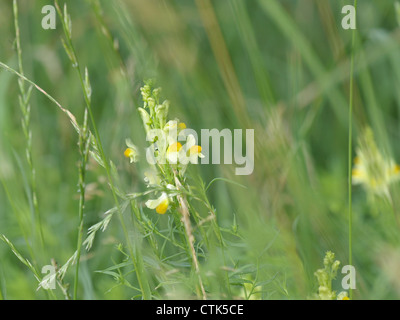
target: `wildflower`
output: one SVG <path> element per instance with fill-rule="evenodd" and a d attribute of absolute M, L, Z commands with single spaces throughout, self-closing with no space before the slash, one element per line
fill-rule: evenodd
<path fill-rule="evenodd" d="M 343 291 L 344 292 L 339 293 L 337 297 L 337 300 L 350 300 L 350 298 L 348 296 L 347 292 Z"/>
<path fill-rule="evenodd" d="M 167 122 L 163 128 L 165 130 L 172 130 L 176 129 L 179 130 L 183 130 L 187 128 L 185 123 L 181 122 L 177 119 L 173 120 L 171 120 Z"/>
<path fill-rule="evenodd" d="M 139 154 L 138 149 L 132 142 L 130 139 L 126 139 L 126 144 L 128 148 L 124 151 L 124 156 L 128 158 L 130 158 L 130 163 L 139 161 L 138 160 Z"/>
<path fill-rule="evenodd" d="M 336 295 L 336 291 L 332 291 L 332 281 L 336 278 L 337 272 L 341 261 L 335 260 L 335 254 L 328 250 L 324 258 L 324 269 L 318 269 L 314 274 L 317 278 L 319 286 L 317 298 L 321 300 L 336 300 L 334 299 L 342 300 L 346 300 L 345 297 L 347 297 L 347 292 L 342 292 Z"/>
<path fill-rule="evenodd" d="M 168 194 L 166 192 L 162 192 L 160 197 L 156 199 L 146 201 L 145 205 L 150 209 L 155 209 L 158 214 L 165 214 L 169 207 L 171 202 L 173 201 L 173 197 L 176 195 L 172 193 Z M 172 190 L 176 190 L 176 187 L 170 184 L 168 184 L 166 189 Z"/>
<path fill-rule="evenodd" d="M 184 156 L 188 157 L 190 163 L 197 164 L 198 162 L 198 158 L 204 158 L 204 156 L 201 152 L 202 148 L 200 147 L 202 146 L 196 145 L 196 141 L 193 135 L 189 135 L 187 139 L 186 146 L 186 155 Z"/>
<path fill-rule="evenodd" d="M 152 83 L 148 82 L 140 89 L 142 94 L 143 102 L 143 108 L 138 108 L 146 133 L 146 139 L 150 142 L 150 146 L 146 149 L 146 158 L 149 163 L 153 165 L 151 170 L 146 171 L 144 180 L 148 188 L 154 188 L 154 193 L 159 193 L 160 188 L 170 190 L 161 192 L 156 199 L 150 199 L 144 204 L 151 209 L 155 209 L 157 213 L 162 214 L 166 213 L 174 201 L 174 197 L 173 190 L 176 190 L 174 177 L 176 173 L 181 176 L 183 176 L 188 164 L 191 163 L 198 163 L 198 159 L 204 157 L 201 146 L 196 144 L 196 140 L 193 134 L 189 134 L 186 124 L 178 119 L 168 120 L 169 102 L 166 100 L 160 104 L 159 97 L 161 88 L 152 89 Z M 129 140 L 126 141 L 128 147 L 123 154 L 132 162 L 137 162 L 139 154 L 136 146 Z"/>
<path fill-rule="evenodd" d="M 172 144 L 168 147 L 167 152 L 168 153 L 170 153 L 179 152 L 182 147 L 181 143 L 177 142 L 176 142 Z"/>
<path fill-rule="evenodd" d="M 169 204 L 169 199 L 167 193 L 163 192 L 159 198 L 154 200 L 148 200 L 145 204 L 148 208 L 152 209 L 156 209 L 156 212 L 159 214 L 165 214 L 168 208 Z"/>
<path fill-rule="evenodd" d="M 171 120 L 166 123 L 163 128 L 163 130 L 166 135 L 166 139 L 169 144 L 172 144 L 178 140 L 184 140 L 186 137 L 184 130 L 185 129 L 187 128 L 185 123 L 181 122 L 177 119 L 173 120 Z"/>
<path fill-rule="evenodd" d="M 357 155 L 354 161 L 354 167 L 352 171 L 352 178 L 353 184 L 361 184 L 370 192 L 378 195 L 390 197 L 389 192 L 389 185 L 400 178 L 400 166 L 398 165 L 390 158 L 386 159 L 384 157 L 377 147 L 374 139 L 372 130 L 368 127 L 359 141 L 359 146 L 357 150 Z"/>
<path fill-rule="evenodd" d="M 170 164 L 180 164 L 183 170 L 188 163 L 198 164 L 198 158 L 202 158 L 205 156 L 201 153 L 202 147 L 196 144 L 196 139 L 191 133 L 187 138 L 186 142 L 184 146 L 179 142 L 175 142 L 169 145 L 167 152 L 167 158 Z"/>
<path fill-rule="evenodd" d="M 167 158 L 169 162 L 173 164 L 177 164 L 179 156 L 180 150 L 181 152 L 182 147 L 181 143 L 177 142 L 175 142 L 170 145 L 169 146 L 167 150 Z"/>

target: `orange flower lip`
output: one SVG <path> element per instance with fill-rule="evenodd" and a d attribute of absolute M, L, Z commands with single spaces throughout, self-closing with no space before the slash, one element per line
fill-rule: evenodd
<path fill-rule="evenodd" d="M 189 155 L 193 155 L 198 154 L 200 153 L 202 149 L 201 146 L 195 145 L 196 146 L 192 146 L 189 150 Z"/>
<path fill-rule="evenodd" d="M 182 147 L 181 143 L 177 142 L 176 142 L 172 144 L 168 147 L 167 152 L 168 153 L 174 152 L 178 152 Z"/>
<path fill-rule="evenodd" d="M 124 156 L 128 158 L 132 156 L 134 152 L 133 151 L 131 148 L 127 148 L 124 152 Z"/>
<path fill-rule="evenodd" d="M 164 200 L 163 202 L 156 207 L 156 212 L 159 214 L 165 214 L 167 210 L 169 205 L 168 200 Z"/>

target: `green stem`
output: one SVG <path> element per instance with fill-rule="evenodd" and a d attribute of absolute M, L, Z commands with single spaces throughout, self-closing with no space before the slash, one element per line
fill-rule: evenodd
<path fill-rule="evenodd" d="M 74 66 L 76 68 L 78 75 L 84 94 L 84 98 L 94 132 L 95 142 L 104 165 L 112 194 L 115 203 L 118 211 L 118 216 L 120 221 L 124 236 L 127 242 L 128 249 L 135 269 L 139 285 L 142 291 L 143 299 L 147 300 L 151 298 L 151 292 L 143 266 L 138 265 L 138 260 L 140 263 L 140 257 L 134 255 L 127 229 L 123 217 L 120 204 L 116 193 L 114 187 L 111 174 L 110 166 L 106 158 L 92 110 L 91 106 L 90 99 L 85 88 L 85 84 L 78 61 L 76 60 Z M 76 55 L 75 49 L 72 43 L 72 39 L 70 38 L 68 28 L 65 23 L 64 17 L 58 4 L 58 0 L 56 0 L 55 3 L 58 14 L 61 19 L 68 46 L 74 59 L 76 59 Z"/>
<path fill-rule="evenodd" d="M 352 248 L 352 219 L 353 221 L 352 212 L 352 134 L 353 102 L 354 80 L 354 57 L 355 45 L 356 29 L 354 29 L 352 35 L 351 59 L 350 74 L 350 86 L 349 109 L 349 124 L 348 147 L 348 218 L 349 236 L 348 240 L 349 250 L 349 264 L 353 266 L 353 262 L 352 255 L 353 257 Z M 357 13 L 357 0 L 354 0 L 355 13 Z M 353 292 L 351 288 L 349 294 L 351 300 L 353 297 Z"/>
<path fill-rule="evenodd" d="M 192 263 L 193 268 L 198 278 L 198 283 L 200 291 L 200 295 L 203 300 L 207 300 L 207 297 L 204 286 L 200 270 L 199 263 L 196 252 L 194 246 L 194 237 L 192 232 L 192 228 L 190 220 L 190 216 L 187 201 L 185 196 L 181 194 L 178 194 L 177 197 L 180 207 L 181 219 L 185 231 L 185 235 L 191 257 Z M 182 185 L 180 181 L 176 172 L 174 174 L 175 184 L 178 190 L 182 189 Z"/>
<path fill-rule="evenodd" d="M 44 241 L 41 218 L 37 197 L 36 176 L 33 163 L 32 148 L 32 133 L 30 129 L 30 107 L 29 102 L 31 90 L 26 91 L 24 84 L 19 78 L 20 103 L 20 107 L 22 114 L 22 120 L 24 136 L 27 142 L 26 149 L 26 156 L 30 172 L 30 196 L 32 200 L 32 208 L 34 221 L 34 225 L 33 227 L 39 235 L 42 251 L 44 251 Z M 18 71 L 22 76 L 24 75 L 22 59 L 22 53 L 20 37 L 18 6 L 17 1 L 15 0 L 13 2 L 14 25 L 15 29 L 18 64 Z"/>
<path fill-rule="evenodd" d="M 85 202 L 85 185 L 86 167 L 88 156 L 89 141 L 90 137 L 87 128 L 87 109 L 85 109 L 84 121 L 79 137 L 79 147 L 81 155 L 81 162 L 79 170 L 79 187 L 80 191 L 79 210 L 79 225 L 78 229 L 77 250 L 77 258 L 74 283 L 74 292 L 73 299 L 76 300 L 77 299 L 77 295 L 79 279 L 79 271 L 81 251 L 82 246 L 83 230 L 84 222 L 83 218 Z"/>
<path fill-rule="evenodd" d="M 76 300 L 77 298 L 78 287 L 80 260 L 82 244 L 83 230 L 83 209 L 84 205 L 80 199 L 79 214 L 79 219 L 80 221 L 78 230 L 77 249 L 76 267 L 75 271 L 74 288 L 73 299 Z M 84 192 L 85 191 L 81 192 L 81 200 L 84 196 Z"/>
<path fill-rule="evenodd" d="M 221 247 L 221 250 L 222 260 L 224 264 L 224 267 L 227 267 L 225 252 L 224 247 L 225 249 L 225 246 L 220 228 L 219 224 L 218 223 L 216 214 L 209 201 L 205 191 L 204 190 L 204 195 L 206 206 L 209 211 L 212 215 L 213 216 L 212 223 L 214 230 L 216 234 Z M 229 277 L 228 271 L 225 269 L 224 273 L 225 277 L 226 284 L 228 292 L 228 294 L 231 298 L 232 295 Z"/>

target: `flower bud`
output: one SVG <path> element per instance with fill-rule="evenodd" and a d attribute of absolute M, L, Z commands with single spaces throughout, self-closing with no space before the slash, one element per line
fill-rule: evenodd
<path fill-rule="evenodd" d="M 155 112 L 157 121 L 161 129 L 162 128 L 165 126 L 169 108 L 169 103 L 168 101 L 164 101 L 163 104 L 159 105 L 156 106 Z"/>
<path fill-rule="evenodd" d="M 139 107 L 138 110 L 142 119 L 146 133 L 149 132 L 151 124 L 152 124 L 152 120 L 151 120 L 150 116 L 147 111 L 142 108 Z"/>

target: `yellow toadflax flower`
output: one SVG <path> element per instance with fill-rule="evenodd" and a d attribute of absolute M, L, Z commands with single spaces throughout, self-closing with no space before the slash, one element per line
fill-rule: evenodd
<path fill-rule="evenodd" d="M 138 149 L 132 142 L 130 139 L 126 139 L 126 144 L 128 148 L 124 151 L 124 156 L 130 159 L 130 163 L 139 161 L 138 160 L 139 154 Z"/>
<path fill-rule="evenodd" d="M 173 164 L 177 164 L 179 157 L 179 152 L 181 151 L 182 147 L 181 143 L 177 142 L 173 142 L 175 143 L 170 144 L 168 148 L 167 149 L 166 156 L 168 160 L 169 163 Z"/>
<path fill-rule="evenodd" d="M 389 192 L 389 185 L 400 178 L 400 166 L 395 163 L 392 159 L 385 159 L 384 157 L 377 147 L 374 139 L 372 130 L 368 127 L 359 141 L 359 145 L 357 151 L 357 155 L 354 161 L 354 167 L 352 171 L 352 178 L 353 184 L 361 184 L 370 192 L 378 195 L 390 197 Z"/>
<path fill-rule="evenodd" d="M 337 300 L 350 300 L 349 296 L 348 298 L 348 293 L 344 291 L 343 291 L 337 295 Z"/>
<path fill-rule="evenodd" d="M 169 201 L 167 193 L 163 192 L 159 198 L 158 199 L 150 200 L 146 201 L 145 205 L 149 208 L 151 209 L 155 209 L 158 214 L 165 214 L 169 206 Z"/>
<path fill-rule="evenodd" d="M 186 129 L 186 124 L 182 122 L 181 122 L 177 119 L 173 120 L 169 120 L 165 125 L 163 128 L 163 130 L 169 131 L 170 130 L 182 130 Z"/>
<path fill-rule="evenodd" d="M 189 163 L 198 164 L 198 158 L 204 158 L 204 156 L 201 152 L 202 148 L 198 145 L 196 145 L 196 141 L 195 137 L 190 133 L 187 137 L 186 142 L 184 146 L 179 142 L 174 142 L 170 144 L 167 150 L 166 154 L 169 163 L 174 164 L 178 163 L 185 166 Z"/>
<path fill-rule="evenodd" d="M 151 166 L 150 170 L 146 170 L 144 180 L 150 192 L 154 192 L 158 198 L 149 200 L 144 204 L 151 209 L 155 209 L 158 214 L 165 214 L 175 202 L 177 188 L 172 184 L 176 184 L 175 175 L 183 177 L 186 169 L 189 163 L 198 163 L 198 159 L 204 157 L 201 146 L 196 145 L 196 139 L 193 134 L 188 134 L 194 130 L 187 128 L 186 124 L 177 119 L 172 120 L 168 120 L 169 102 L 166 100 L 160 104 L 159 101 L 160 88 L 152 89 L 152 84 L 149 82 L 140 89 L 143 100 L 143 108 L 138 108 L 146 133 L 146 140 L 151 144 L 146 150 L 146 159 Z M 131 140 L 126 140 L 127 147 L 124 153 L 125 157 L 129 158 L 131 163 L 138 161 L 139 155 L 138 148 L 133 144 Z"/>
<path fill-rule="evenodd" d="M 169 120 L 165 125 L 163 128 L 164 133 L 165 132 L 168 145 L 170 145 L 177 141 L 177 139 L 182 140 L 186 137 L 184 130 L 187 128 L 185 123 L 181 122 L 180 122 L 179 118 L 174 120 Z"/>
<path fill-rule="evenodd" d="M 146 201 L 145 205 L 149 208 L 151 209 L 155 209 L 158 214 L 165 214 L 167 211 L 169 207 L 171 202 L 173 201 L 173 196 L 175 195 L 169 194 L 169 196 L 166 192 L 162 192 L 161 196 L 159 198 L 151 200 Z M 176 187 L 170 184 L 168 184 L 166 189 L 172 190 L 176 190 Z"/>
<path fill-rule="evenodd" d="M 197 164 L 198 162 L 198 158 L 204 158 L 204 156 L 201 152 L 202 148 L 200 147 L 202 146 L 196 145 L 196 141 L 194 136 L 193 135 L 189 135 L 187 139 L 186 146 L 186 152 L 185 157 L 190 163 Z"/>

